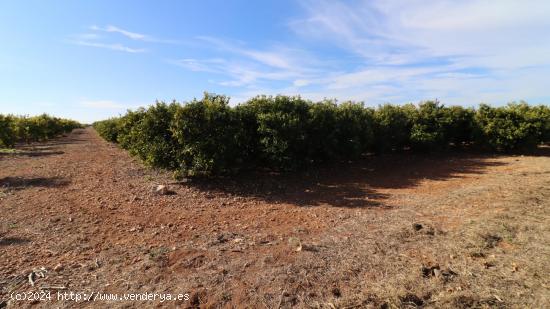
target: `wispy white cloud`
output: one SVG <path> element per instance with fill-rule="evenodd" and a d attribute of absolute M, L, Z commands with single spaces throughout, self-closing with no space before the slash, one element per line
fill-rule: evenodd
<path fill-rule="evenodd" d="M 149 38 L 147 35 L 129 31 L 110 25 L 109 25 L 105 27 L 101 27 L 94 25 L 90 27 L 90 29 L 96 31 L 101 31 L 121 34 L 131 39 L 136 40 L 146 40 Z"/>
<path fill-rule="evenodd" d="M 146 52 L 148 49 L 141 47 L 137 48 L 128 46 L 125 44 L 118 42 L 113 42 L 113 38 L 108 34 L 113 33 L 122 35 L 128 41 L 138 41 L 143 44 L 148 43 L 179 44 L 179 42 L 174 40 L 166 40 L 157 38 L 150 35 L 130 31 L 111 25 L 103 27 L 93 25 L 88 28 L 91 32 L 73 35 L 70 42 L 77 45 L 102 48 L 132 53 L 139 53 Z"/>
<path fill-rule="evenodd" d="M 213 37 L 199 36 L 198 39 L 210 44 L 223 51 L 240 55 L 265 65 L 276 68 L 285 69 L 297 69 L 293 64 L 293 57 L 292 52 L 296 53 L 299 51 L 280 48 L 272 50 L 257 50 L 244 47 Z"/>
<path fill-rule="evenodd" d="M 550 2 L 542 0 L 533 0 L 528 4 L 510 0 L 503 0 L 498 2 L 483 0 L 471 0 L 459 1 L 441 0 L 428 2 L 416 0 L 379 0 L 358 2 L 351 4 L 320 0 L 320 1 L 302 1 L 306 13 L 305 17 L 292 21 L 289 25 L 292 30 L 306 39 L 319 40 L 329 43 L 363 56 L 372 64 L 404 64 L 439 57 L 463 56 L 480 57 L 499 55 L 505 51 L 510 61 L 514 52 L 518 52 L 526 48 L 542 46 L 545 51 L 550 47 L 549 40 L 539 40 L 545 35 L 550 24 Z"/>
<path fill-rule="evenodd" d="M 483 100 L 497 100 L 497 104 L 516 97 L 521 94 L 524 98 L 548 96 L 547 91 L 540 84 L 550 72 L 550 40 L 544 40 L 550 28 L 550 1 L 534 0 L 526 3 L 509 0 L 495 1 L 483 0 L 469 0 L 461 1 L 441 0 L 428 2 L 420 0 L 381 0 L 349 2 L 319 1 L 302 1 L 305 15 L 290 22 L 289 27 L 306 42 L 323 43 L 338 49 L 344 54 L 355 55 L 360 59 L 357 64 L 348 66 L 339 72 L 329 71 L 322 73 L 323 77 L 312 79 L 318 87 L 310 94 L 318 96 L 342 94 L 344 98 L 362 96 L 366 99 L 381 100 L 369 96 L 374 92 L 382 98 L 390 97 L 400 101 L 437 97 L 463 103 L 479 102 Z M 373 91 L 364 91 L 375 88 L 391 91 L 390 95 Z"/>
<path fill-rule="evenodd" d="M 296 84 L 297 87 L 307 85 L 306 81 L 311 75 L 313 71 L 312 66 L 313 57 L 306 56 L 304 51 L 276 46 L 269 49 L 260 50 L 247 47 L 244 43 L 232 42 L 216 38 L 203 36 L 196 39 L 203 44 L 203 48 L 215 49 L 221 54 L 223 54 L 223 58 L 202 59 L 188 58 L 168 61 L 186 69 L 196 72 L 205 72 L 217 74 L 222 80 L 216 82 L 220 85 L 234 87 L 250 87 L 266 81 L 289 81 Z"/>
<path fill-rule="evenodd" d="M 252 86 L 264 81 L 285 81 L 299 76 L 298 73 L 284 70 L 275 70 L 255 65 L 246 61 L 234 60 L 217 59 L 189 59 L 173 60 L 169 62 L 184 68 L 196 72 L 203 72 L 212 73 L 217 75 L 222 79 L 215 82 L 218 84 L 224 86 L 237 87 Z"/>
<path fill-rule="evenodd" d="M 233 89 L 232 97 L 242 99 L 263 92 L 269 94 L 300 94 L 313 99 L 332 98 L 366 100 L 375 103 L 393 101 L 397 103 L 434 98 L 455 103 L 471 104 L 480 102 L 501 103 L 511 99 L 547 96 L 547 87 L 542 85 L 550 74 L 550 40 L 544 40 L 550 27 L 550 2 L 543 0 L 533 0 L 526 4 L 511 0 L 466 0 L 462 1 L 440 0 L 378 0 L 346 2 L 323 0 L 303 0 L 303 15 L 289 22 L 287 27 L 298 37 L 290 42 L 245 42 L 209 36 L 199 36 L 188 40 L 192 51 L 182 51 L 183 58 L 167 61 L 192 72 L 203 72 L 206 79 L 217 87 Z M 147 34 L 130 31 L 113 25 L 90 27 L 90 37 L 80 38 L 78 44 L 134 52 L 144 52 L 144 48 L 133 48 L 120 44 L 103 43 L 104 38 L 117 37 L 128 44 L 171 43 Z"/>
<path fill-rule="evenodd" d="M 226 61 L 222 59 L 218 58 L 212 59 L 205 59 L 201 60 L 190 58 L 184 58 L 186 59 L 172 60 L 168 60 L 169 63 L 173 64 L 191 71 L 198 72 L 204 72 L 217 73 L 222 74 L 228 70 L 222 68 L 226 65 Z"/>
<path fill-rule="evenodd" d="M 129 39 L 137 41 L 147 42 L 154 43 L 176 44 L 180 43 L 178 41 L 174 40 L 161 39 L 150 35 L 129 31 L 116 26 L 110 25 L 104 26 L 106 27 L 101 27 L 96 25 L 92 25 L 89 29 L 93 31 L 100 32 L 113 33 L 117 33 Z"/>
<path fill-rule="evenodd" d="M 73 41 L 73 43 L 77 45 L 94 47 L 108 49 L 119 51 L 121 51 L 131 53 L 142 53 L 146 51 L 145 49 L 141 48 L 133 48 L 117 43 L 110 44 L 106 43 L 94 42 L 79 40 L 81 41 Z"/>

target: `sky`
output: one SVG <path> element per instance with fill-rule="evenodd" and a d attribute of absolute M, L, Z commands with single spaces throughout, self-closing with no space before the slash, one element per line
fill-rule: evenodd
<path fill-rule="evenodd" d="M 533 104 L 550 104 L 550 1 L 546 0 L 372 0 L 358 1 L 312 0 L 274 0 L 258 1 L 240 0 L 138 1 L 0 0 L 0 114 L 36 115 L 44 112 L 88 123 L 121 114 L 126 110 L 153 104 L 155 100 L 184 102 L 201 97 L 204 91 L 231 96 L 231 104 L 237 104 L 257 95 L 298 95 L 311 100 L 330 99 L 364 101 L 368 107 L 389 102 L 397 104 L 436 99 L 447 105 L 475 106 L 480 103 L 502 105 L 515 100 L 525 100 Z"/>

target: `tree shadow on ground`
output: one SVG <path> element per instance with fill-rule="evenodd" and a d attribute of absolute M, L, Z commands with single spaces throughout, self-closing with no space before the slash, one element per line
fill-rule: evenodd
<path fill-rule="evenodd" d="M 81 138 L 78 136 L 86 133 L 81 129 L 75 129 L 73 132 L 61 135 L 48 140 L 42 141 L 37 141 L 25 143 L 26 142 L 21 142 L 16 145 L 16 149 L 19 149 L 23 151 L 37 151 L 52 150 L 58 148 L 55 146 L 74 144 L 80 143 L 89 141 L 86 139 Z"/>
<path fill-rule="evenodd" d="M 19 245 L 24 244 L 30 242 L 30 240 L 24 238 L 12 237 L 0 237 L 0 247 L 2 246 Z"/>
<path fill-rule="evenodd" d="M 29 150 L 31 149 L 27 150 L 23 150 L 6 153 L 0 153 L 0 156 L 17 156 L 38 157 L 56 155 L 60 155 L 65 153 L 62 151 L 44 151 L 43 149 Z"/>
<path fill-rule="evenodd" d="M 253 197 L 271 203 L 287 203 L 302 206 L 315 206 L 326 205 L 336 207 L 387 207 L 384 202 L 389 196 L 381 192 L 384 189 L 398 189 L 414 187 L 424 180 L 445 180 L 455 178 L 461 178 L 468 174 L 484 174 L 488 168 L 506 164 L 496 160 L 498 156 L 483 154 L 461 152 L 449 153 L 441 153 L 423 154 L 407 153 L 370 156 L 356 162 L 342 162 L 322 167 L 315 167 L 303 172 L 293 173 L 253 172 L 245 173 L 234 177 L 211 179 L 193 179 L 189 185 L 202 191 L 240 196 Z"/>
<path fill-rule="evenodd" d="M 39 187 L 52 188 L 65 186 L 69 184 L 69 180 L 64 178 L 56 177 L 37 177 L 33 178 L 21 177 L 5 177 L 0 179 L 0 187 L 4 187 L 10 189 L 22 189 L 30 187 Z"/>
<path fill-rule="evenodd" d="M 533 150 L 529 151 L 530 152 L 517 153 L 513 154 L 514 156 L 529 157 L 550 157 L 550 144 L 546 144 L 548 145 L 542 145 Z"/>
<path fill-rule="evenodd" d="M 89 142 L 85 139 L 83 139 L 71 137 L 62 137 L 64 138 L 59 138 L 40 143 L 41 145 L 50 146 L 68 145 L 72 144 L 76 144 L 84 142 Z"/>

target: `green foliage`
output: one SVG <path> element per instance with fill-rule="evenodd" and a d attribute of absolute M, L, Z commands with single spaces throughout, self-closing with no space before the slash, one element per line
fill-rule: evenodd
<path fill-rule="evenodd" d="M 422 150 L 444 149 L 452 145 L 456 146 L 460 146 L 471 141 L 474 122 L 474 111 L 471 109 L 466 109 L 460 106 L 446 107 L 437 101 L 427 101 L 419 104 L 418 108 L 410 114 L 412 118 L 411 120 L 413 124 L 411 130 L 410 142 L 413 149 Z"/>
<path fill-rule="evenodd" d="M 259 96 L 235 107 L 230 107 L 228 97 L 206 93 L 202 99 L 183 104 L 172 104 L 158 103 L 148 108 L 129 112 L 124 116 L 95 123 L 95 127 L 99 134 L 109 141 L 116 142 L 149 165 L 175 170 L 177 175 L 215 175 L 233 173 L 244 168 L 265 167 L 278 170 L 293 170 L 326 161 L 355 159 L 371 151 L 381 152 L 398 151 L 408 148 L 422 151 L 476 145 L 500 151 L 531 149 L 540 143 L 550 141 L 550 109 L 545 106 L 531 107 L 524 102 L 497 108 L 482 105 L 477 109 L 455 106 L 447 107 L 436 101 L 423 102 L 417 106 L 410 104 L 401 106 L 386 104 L 375 109 L 367 108 L 361 103 L 346 102 L 341 104 L 328 100 L 316 103 L 296 97 L 280 96 Z"/>
<path fill-rule="evenodd" d="M 338 128 L 339 124 L 338 120 L 338 107 L 336 103 L 328 100 L 315 104 L 311 104 L 308 111 L 307 119 L 307 159 L 314 162 L 325 161 L 333 159 L 338 156 L 340 150 L 338 148 Z"/>
<path fill-rule="evenodd" d="M 146 111 L 144 108 L 140 108 L 135 111 L 128 110 L 126 114 L 118 119 L 116 127 L 118 131 L 117 136 L 117 141 L 123 149 L 130 150 L 136 144 L 140 142 L 135 139 L 138 135 L 139 137 L 139 132 L 135 132 L 141 120 L 145 115 Z"/>
<path fill-rule="evenodd" d="M 221 174 L 229 172 L 242 166 L 243 162 L 242 150 L 239 146 L 239 139 L 243 137 L 240 124 L 234 110 L 228 106 L 229 98 L 224 96 L 205 94 L 202 100 L 195 100 L 177 108 L 172 123 L 171 131 L 178 146 L 177 158 L 179 174 L 200 175 Z"/>
<path fill-rule="evenodd" d="M 273 97 L 261 96 L 253 99 L 248 102 L 255 110 L 257 119 L 259 140 L 264 161 L 270 166 L 277 167 L 286 170 L 296 169 L 305 165 L 308 161 L 308 120 L 310 103 L 298 97 L 279 96 Z"/>
<path fill-rule="evenodd" d="M 452 144 L 456 147 L 465 145 L 472 142 L 475 125 L 475 110 L 472 108 L 465 108 L 458 106 L 452 106 L 444 109 L 442 121 L 446 141 Z"/>
<path fill-rule="evenodd" d="M 541 106 L 534 107 L 533 110 L 540 122 L 540 141 L 543 143 L 550 143 L 550 109 L 548 106 L 540 105 Z"/>
<path fill-rule="evenodd" d="M 443 115 L 444 113 L 444 106 L 439 104 L 437 101 L 429 101 L 420 103 L 414 114 L 413 112 L 411 121 L 412 123 L 410 139 L 411 145 L 414 149 L 425 150 L 439 148 L 446 146 L 447 142 L 444 129 L 445 123 Z"/>
<path fill-rule="evenodd" d="M 243 162 L 243 167 L 252 167 L 258 165 L 262 165 L 262 149 L 260 143 L 260 135 L 258 131 L 258 122 L 256 108 L 250 104 L 242 104 L 233 108 L 235 120 L 238 128 L 235 134 L 235 139 L 236 143 L 240 149 L 240 154 L 241 158 L 239 160 Z"/>
<path fill-rule="evenodd" d="M 13 116 L 5 116 L 0 114 L 0 146 L 5 147 L 12 148 L 16 140 L 15 129 L 16 128 L 15 123 Z"/>
<path fill-rule="evenodd" d="M 14 116 L 10 115 L 6 116 L 0 115 L 0 145 L 7 147 L 13 147 L 16 142 L 31 142 L 48 140 L 61 134 L 69 132 L 76 128 L 82 127 L 78 122 L 70 120 L 53 117 L 46 114 L 33 117 L 19 116 Z"/>
<path fill-rule="evenodd" d="M 352 158 L 356 158 L 372 149 L 374 143 L 374 110 L 364 107 L 363 103 L 346 102 L 338 106 L 337 113 L 337 123 L 335 135 L 338 157 L 343 159 Z"/>
<path fill-rule="evenodd" d="M 117 118 L 112 118 L 103 121 L 99 121 L 94 123 L 93 125 L 94 129 L 98 132 L 98 134 L 106 140 L 110 142 L 117 142 L 119 130 L 118 125 L 119 127 L 119 119 Z"/>
<path fill-rule="evenodd" d="M 413 123 L 412 122 L 416 110 L 413 104 L 402 106 L 386 104 L 379 107 L 374 113 L 374 134 L 375 138 L 374 147 L 377 152 L 384 152 L 397 150 L 401 150 L 405 147 L 410 146 L 410 140 Z"/>
<path fill-rule="evenodd" d="M 548 122 L 548 118 L 543 114 L 539 114 L 531 107 L 524 103 L 517 104 L 512 103 L 504 107 L 495 108 L 482 104 L 477 111 L 475 116 L 477 128 L 475 135 L 476 142 L 480 145 L 499 151 L 524 150 L 530 150 L 536 147 L 538 143 L 542 142 L 544 132 L 543 125 Z"/>
<path fill-rule="evenodd" d="M 518 112 L 524 115 L 524 121 L 530 123 L 532 129 L 531 133 L 536 136 L 536 143 L 545 143 L 550 142 L 550 107 L 542 105 L 536 106 L 529 106 L 526 102 L 521 102 L 518 104 L 511 104 L 511 108 L 519 110 Z"/>
<path fill-rule="evenodd" d="M 156 166 L 164 168 L 173 168 L 177 167 L 176 162 L 177 157 L 175 143 L 170 130 L 172 120 L 176 112 L 178 105 L 174 103 L 168 105 L 162 102 L 158 102 L 133 119 L 127 121 L 134 124 L 129 130 L 123 130 L 117 138 L 125 140 L 124 144 L 131 154 L 137 156 L 150 166 Z"/>

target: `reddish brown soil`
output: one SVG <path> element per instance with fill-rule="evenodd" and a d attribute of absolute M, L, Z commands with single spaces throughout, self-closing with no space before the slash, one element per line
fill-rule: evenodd
<path fill-rule="evenodd" d="M 251 308 L 320 307 L 328 308 L 396 307 L 543 307 L 549 304 L 549 235 L 550 159 L 546 148 L 531 156 L 491 156 L 468 153 L 420 155 L 402 154 L 368 158 L 364 162 L 341 164 L 304 173 L 289 175 L 254 174 L 232 179 L 198 180 L 177 184 L 167 173 L 147 169 L 121 149 L 100 139 L 92 129 L 88 128 L 50 142 L 22 147 L 16 153 L 0 155 L 0 307 L 157 307 L 247 307 Z M 123 302 L 21 301 L 9 300 L 13 292 L 47 290 L 53 286 L 65 287 L 65 291 L 116 293 L 189 293 L 192 299 L 178 302 Z M 175 194 L 155 195 L 151 189 L 157 184 L 168 184 Z M 41 267 L 45 267 L 44 278 L 36 276 L 34 286 L 29 285 L 28 274 Z"/>

